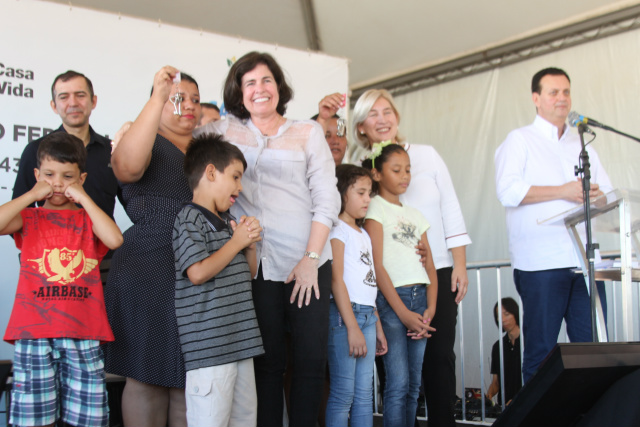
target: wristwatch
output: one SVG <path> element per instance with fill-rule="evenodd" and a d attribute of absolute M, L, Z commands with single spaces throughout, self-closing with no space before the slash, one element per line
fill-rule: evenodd
<path fill-rule="evenodd" d="M 305 258 L 306 257 L 308 257 L 314 260 L 319 260 L 320 258 L 320 257 L 316 252 L 312 252 L 308 251 L 304 253 Z"/>

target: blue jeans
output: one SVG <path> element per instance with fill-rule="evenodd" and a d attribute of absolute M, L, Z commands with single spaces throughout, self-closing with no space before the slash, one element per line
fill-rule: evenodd
<path fill-rule="evenodd" d="M 525 383 L 532 377 L 540 365 L 556 344 L 563 318 L 566 322 L 567 334 L 571 342 L 592 342 L 590 297 L 583 275 L 573 272 L 571 268 L 557 269 L 534 271 L 525 271 L 514 269 L 514 281 L 523 303 L 523 330 L 524 338 L 523 379 Z M 597 282 L 597 287 L 604 308 L 606 306 L 606 298 L 603 282 Z"/>
<path fill-rule="evenodd" d="M 349 355 L 349 347 L 347 329 L 336 305 L 332 300 L 330 305 L 329 324 L 328 356 L 330 375 L 330 390 L 326 412 L 326 427 L 347 427 L 349 423 L 349 414 L 351 410 L 350 427 L 369 427 L 373 425 L 373 371 L 376 343 L 376 324 L 375 307 L 352 303 L 352 308 L 357 322 L 365 338 L 367 349 L 367 355 L 363 358 L 355 358 Z"/>
<path fill-rule="evenodd" d="M 421 381 L 422 365 L 427 339 L 414 340 L 407 336 L 407 330 L 382 294 L 378 292 L 376 303 L 381 323 L 388 343 L 388 353 L 383 357 L 386 376 L 384 395 L 383 423 L 385 427 L 413 427 L 417 410 L 419 390 Z M 425 285 L 417 285 L 395 288 L 397 293 L 407 308 L 413 312 L 423 314 L 427 306 Z"/>

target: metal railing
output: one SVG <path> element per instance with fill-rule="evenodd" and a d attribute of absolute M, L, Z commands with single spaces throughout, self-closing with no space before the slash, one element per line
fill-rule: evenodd
<path fill-rule="evenodd" d="M 468 274 L 475 269 L 477 298 L 477 317 L 479 349 L 481 402 L 481 424 L 491 425 L 493 421 L 489 422 L 486 421 L 486 408 L 484 396 L 486 395 L 484 377 L 484 344 L 483 321 L 483 314 L 487 309 L 492 310 L 493 303 L 489 303 L 487 307 L 483 307 L 482 298 L 482 283 L 481 270 L 495 269 L 496 277 L 495 283 L 497 292 L 497 300 L 500 308 L 502 297 L 502 287 L 501 268 L 511 268 L 511 264 L 510 260 L 497 260 L 493 261 L 470 263 L 467 264 Z M 473 420 L 467 420 L 465 372 L 464 347 L 465 342 L 464 335 L 464 300 L 460 303 L 458 316 L 459 334 L 459 353 L 460 369 L 461 373 L 460 377 L 462 392 L 462 418 L 460 422 L 465 423 Z M 505 407 L 503 341 L 499 337 L 500 377 L 500 388 L 502 407 L 503 411 Z M 502 331 L 502 316 L 497 316 L 498 320 L 498 331 Z M 522 324 L 522 311 L 520 311 L 520 324 Z M 518 297 L 520 308 L 523 305 Z M 523 345 L 520 348 L 522 358 Z M 477 420 L 472 422 L 477 425 Z"/>
<path fill-rule="evenodd" d="M 469 344 L 471 340 L 465 340 L 465 314 L 468 310 L 469 297 L 473 290 L 471 285 L 466 298 L 460 303 L 458 317 L 458 338 L 457 343 L 459 351 L 457 355 L 460 370 L 459 381 L 462 392 L 462 419 L 456 421 L 464 423 L 491 425 L 493 420 L 487 422 L 485 399 L 486 390 L 485 385 L 485 359 L 484 355 L 485 339 L 483 328 L 483 315 L 492 311 L 495 300 L 483 303 L 483 294 L 491 289 L 491 283 L 483 283 L 481 271 L 495 270 L 495 280 L 490 280 L 495 286 L 496 299 L 500 307 L 504 289 L 511 289 L 511 293 L 518 302 L 521 309 L 519 321 L 521 326 L 523 322 L 522 302 L 515 291 L 512 278 L 507 286 L 503 286 L 503 269 L 511 269 L 511 264 L 509 260 L 491 261 L 466 264 L 471 283 L 472 273 L 475 272 L 475 290 L 477 301 L 477 315 L 476 319 L 478 327 L 478 358 L 473 360 L 472 364 L 479 364 L 481 399 L 480 420 L 468 420 L 465 395 L 467 385 L 465 375 L 465 356 L 470 355 L 465 350 L 465 344 Z M 610 341 L 618 341 L 619 333 L 618 327 L 620 311 L 618 307 L 622 305 L 620 293 L 617 286 L 608 287 L 611 297 L 608 302 L 607 327 L 609 333 Z M 499 332 L 500 382 L 500 388 L 502 411 L 505 407 L 504 362 L 502 332 Z M 620 253 L 615 251 L 601 253 L 602 259 L 612 259 L 619 258 Z M 563 325 L 557 342 L 567 342 L 566 329 Z M 640 292 L 636 292 L 636 299 L 635 306 L 640 308 Z M 498 316 L 498 331 L 502 331 L 502 316 Z M 523 343 L 523 332 L 521 328 L 520 342 Z M 520 345 L 521 361 L 524 346 Z M 491 276 L 490 272 L 486 273 Z"/>
<path fill-rule="evenodd" d="M 461 388 L 461 393 L 462 418 L 455 421 L 459 423 L 479 425 L 491 425 L 495 419 L 486 417 L 486 407 L 484 397 L 486 393 L 485 380 L 485 335 L 483 317 L 487 313 L 491 312 L 496 301 L 500 302 L 505 294 L 509 294 L 517 300 L 522 308 L 522 303 L 515 289 L 512 278 L 506 285 L 503 275 L 507 269 L 511 270 L 510 260 L 496 260 L 466 264 L 470 283 L 466 298 L 459 304 L 458 321 L 458 335 L 456 341 L 456 357 L 459 370 L 458 383 Z M 474 368 L 479 369 L 479 377 L 481 396 L 480 414 L 474 414 L 473 419 L 468 419 L 465 392 L 467 387 L 466 374 Z M 614 341 L 617 341 L 620 294 L 616 286 L 610 286 L 611 299 L 608 304 L 609 310 L 607 328 Z M 505 407 L 504 364 L 502 333 L 502 316 L 498 316 L 498 335 L 500 366 L 500 388 L 502 411 Z M 380 408 L 381 394 L 378 380 L 377 371 L 374 371 L 374 414 L 380 415 Z M 477 323 L 477 337 L 468 337 L 469 329 L 465 330 L 465 321 Z M 619 252 L 602 252 L 602 258 L 607 259 L 619 257 Z M 564 325 L 559 336 L 558 342 L 568 342 Z M 640 292 L 637 292 L 636 306 L 640 306 Z M 478 351 L 474 353 L 472 344 L 477 344 Z M 521 308 L 519 321 L 521 325 L 523 313 Z M 520 345 L 521 359 L 524 346 Z M 471 357 L 472 361 L 465 361 L 465 357 Z M 418 417 L 423 420 L 428 419 L 428 413 L 426 418 Z M 521 344 L 523 334 L 521 329 Z M 476 383 L 472 388 L 478 388 Z"/>

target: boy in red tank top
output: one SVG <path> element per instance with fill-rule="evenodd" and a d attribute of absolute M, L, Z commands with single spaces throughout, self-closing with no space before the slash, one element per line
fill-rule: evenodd
<path fill-rule="evenodd" d="M 13 382 L 10 424 L 22 426 L 53 426 L 58 418 L 73 426 L 108 426 L 108 416 L 104 368 L 100 343 L 114 339 L 106 314 L 99 268 L 100 262 L 109 249 L 114 249 L 122 245 L 123 237 L 116 223 L 97 206 L 84 190 L 86 151 L 81 139 L 63 132 L 49 134 L 41 143 L 38 152 L 38 168 L 34 170 L 37 182 L 30 191 L 0 207 L 0 235 L 14 235 L 16 246 L 22 251 L 19 281 L 13 308 L 4 340 L 15 345 Z M 45 199 L 42 208 L 28 208 L 31 204 Z"/>

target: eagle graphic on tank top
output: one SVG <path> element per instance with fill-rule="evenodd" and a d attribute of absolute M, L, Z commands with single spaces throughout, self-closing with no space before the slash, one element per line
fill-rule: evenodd
<path fill-rule="evenodd" d="M 61 249 L 57 248 L 51 249 L 45 249 L 42 258 L 28 260 L 31 262 L 35 262 L 38 267 L 39 273 L 47 277 L 47 282 L 58 282 L 63 285 L 74 281 L 83 274 L 87 274 L 96 267 L 99 263 L 97 259 L 86 258 L 82 250 L 70 250 L 65 247 Z"/>

